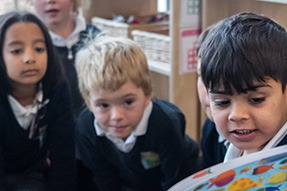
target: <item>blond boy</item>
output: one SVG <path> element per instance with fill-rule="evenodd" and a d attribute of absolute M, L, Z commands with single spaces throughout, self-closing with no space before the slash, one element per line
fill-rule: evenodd
<path fill-rule="evenodd" d="M 170 187 L 196 170 L 194 163 L 197 161 L 198 151 L 198 145 L 185 134 L 185 117 L 177 107 L 166 101 L 151 98 L 152 86 L 146 58 L 141 49 L 132 40 L 121 38 L 101 37 L 77 54 L 76 66 L 79 78 L 79 86 L 88 108 L 82 112 L 78 120 L 77 137 L 81 157 L 85 165 L 93 172 L 95 182 L 100 190 L 166 190 Z"/>

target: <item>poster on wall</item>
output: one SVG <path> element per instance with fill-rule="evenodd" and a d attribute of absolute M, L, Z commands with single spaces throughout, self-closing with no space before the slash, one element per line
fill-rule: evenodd
<path fill-rule="evenodd" d="M 183 27 L 191 27 L 189 26 L 198 27 L 200 24 L 201 6 L 201 0 L 181 0 L 181 9 L 180 14 L 181 12 L 180 22 L 180 26 Z"/>
<path fill-rule="evenodd" d="M 191 73 L 196 72 L 197 66 L 197 57 L 196 53 L 198 36 L 200 35 L 201 29 L 201 0 L 181 0 L 180 14 L 180 50 L 179 48 L 180 54 L 180 58 L 179 73 L 182 74 Z"/>
<path fill-rule="evenodd" d="M 197 68 L 197 57 L 196 53 L 198 37 L 201 32 L 201 29 L 193 27 L 189 28 L 181 29 L 180 34 L 181 35 L 180 40 L 180 74 L 191 73 L 196 72 Z"/>

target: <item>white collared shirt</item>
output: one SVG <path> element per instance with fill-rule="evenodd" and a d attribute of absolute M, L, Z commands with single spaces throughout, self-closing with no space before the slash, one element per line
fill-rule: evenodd
<path fill-rule="evenodd" d="M 41 87 L 37 92 L 36 95 L 35 99 L 33 102 L 33 104 L 23 107 L 12 95 L 8 95 L 8 100 L 10 104 L 16 118 L 21 127 L 25 130 L 27 130 L 37 112 L 37 106 L 36 102 L 42 102 L 43 100 L 43 91 Z"/>
<path fill-rule="evenodd" d="M 145 108 L 143 116 L 140 122 L 135 129 L 125 141 L 124 141 L 120 138 L 113 137 L 110 133 L 105 131 L 98 126 L 96 119 L 94 121 L 94 127 L 97 135 L 100 136 L 104 136 L 114 143 L 117 148 L 123 152 L 127 153 L 131 151 L 134 146 L 136 142 L 137 136 L 145 135 L 148 127 L 148 121 L 151 114 L 153 105 L 152 102 L 152 100 L 146 108 Z"/>
<path fill-rule="evenodd" d="M 229 142 L 220 132 L 216 127 L 216 130 L 218 134 L 218 143 L 223 143 L 226 149 L 228 148 L 230 143 Z"/>
<path fill-rule="evenodd" d="M 277 133 L 267 144 L 262 150 L 265 150 L 276 147 L 277 144 L 286 136 L 287 132 L 287 121 L 284 125 Z M 227 150 L 224 160 L 224 162 L 226 162 L 232 159 L 237 158 L 241 156 L 242 156 L 243 152 L 244 151 L 237 148 L 232 144 L 231 143 Z"/>
<path fill-rule="evenodd" d="M 55 33 L 50 30 L 49 32 L 52 39 L 52 41 L 55 46 L 62 47 L 66 47 L 69 49 L 71 49 L 72 46 L 78 42 L 79 38 L 79 33 L 86 30 L 86 22 L 83 16 L 79 15 L 78 15 L 75 20 L 76 24 L 74 31 L 71 33 L 67 39 L 64 39 Z"/>

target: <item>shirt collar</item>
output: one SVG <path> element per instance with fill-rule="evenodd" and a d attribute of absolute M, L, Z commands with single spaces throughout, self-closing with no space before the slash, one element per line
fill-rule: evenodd
<path fill-rule="evenodd" d="M 79 39 L 79 33 L 86 30 L 86 22 L 83 16 L 79 15 L 75 18 L 75 21 L 76 25 L 74 30 L 69 36 L 67 39 L 63 39 L 62 37 L 55 33 L 50 30 L 49 31 L 50 35 L 54 45 L 57 46 L 62 47 L 66 47 L 71 48 L 72 46 L 73 45 L 77 43 Z"/>
<path fill-rule="evenodd" d="M 218 133 L 218 142 L 220 143 L 227 140 L 226 139 L 220 132 L 219 132 L 217 128 L 216 129 Z"/>
<path fill-rule="evenodd" d="M 282 139 L 286 136 L 287 132 L 287 121 L 284 125 L 277 133 L 266 145 L 262 150 L 265 150 L 276 147 Z M 226 162 L 232 159 L 240 157 L 242 155 L 243 151 L 237 148 L 232 144 L 230 142 L 230 145 L 227 150 L 224 160 L 224 162 Z"/>
<path fill-rule="evenodd" d="M 12 109 L 16 117 L 21 116 L 27 116 L 31 114 L 36 114 L 37 112 L 37 101 L 40 102 L 42 102 L 43 98 L 43 92 L 41 86 L 41 84 L 39 88 L 39 89 L 36 94 L 35 101 L 34 99 L 33 104 L 26 106 L 25 107 L 20 104 L 12 95 L 8 95 L 8 99 L 10 103 Z"/>

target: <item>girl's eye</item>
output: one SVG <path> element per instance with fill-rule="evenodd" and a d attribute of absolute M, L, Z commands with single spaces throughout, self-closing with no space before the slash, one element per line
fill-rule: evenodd
<path fill-rule="evenodd" d="M 214 100 L 215 106 L 222 107 L 227 107 L 230 103 L 230 101 L 226 100 L 222 101 L 215 101 Z"/>
<path fill-rule="evenodd" d="M 259 97 L 257 98 L 252 98 L 250 101 L 251 103 L 256 104 L 263 103 L 261 102 L 265 101 L 265 97 Z"/>
<path fill-rule="evenodd" d="M 21 49 L 14 49 L 16 50 L 12 50 L 11 53 L 11 54 L 15 55 L 20 53 L 21 51 Z"/>
<path fill-rule="evenodd" d="M 45 50 L 45 48 L 35 48 L 36 51 L 40 53 L 44 52 Z"/>

